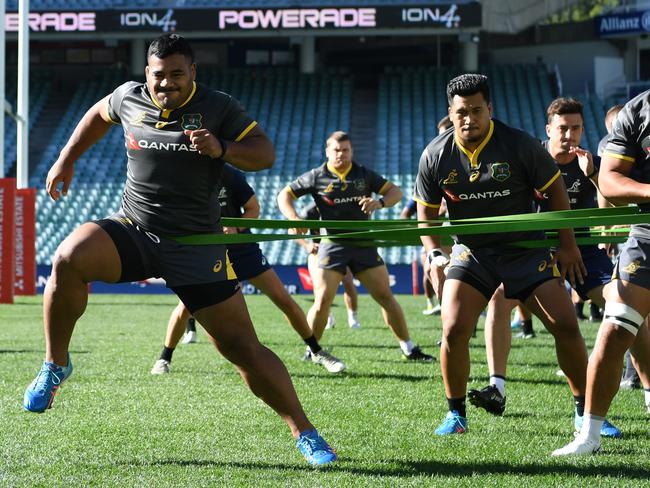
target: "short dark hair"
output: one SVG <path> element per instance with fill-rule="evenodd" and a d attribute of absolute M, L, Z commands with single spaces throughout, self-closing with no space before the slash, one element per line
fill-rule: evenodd
<path fill-rule="evenodd" d="M 584 122 L 583 106 L 582 102 L 572 98 L 560 97 L 551 102 L 547 109 L 547 124 L 551 123 L 554 115 L 579 114 Z"/>
<path fill-rule="evenodd" d="M 446 130 L 452 127 L 453 125 L 448 115 L 446 115 L 442 118 L 441 118 L 437 124 L 437 129 L 442 129 Z"/>
<path fill-rule="evenodd" d="M 482 94 L 486 102 L 490 103 L 490 96 L 487 76 L 479 74 L 464 74 L 454 78 L 448 82 L 446 91 L 449 105 L 450 107 L 452 105 L 454 96 L 459 95 L 457 96 L 465 97 L 480 93 Z"/>
<path fill-rule="evenodd" d="M 342 131 L 338 130 L 340 131 L 335 131 L 329 135 L 329 136 L 326 141 L 326 146 L 328 145 L 330 140 L 332 140 L 338 142 L 350 141 L 351 144 L 351 140 L 349 136 L 346 132 Z"/>
<path fill-rule="evenodd" d="M 188 41 L 178 34 L 173 33 L 163 35 L 152 41 L 148 48 L 147 55 L 147 59 L 152 56 L 155 56 L 161 59 L 165 58 L 171 55 L 178 54 L 184 55 L 189 60 L 192 65 L 195 61 L 193 51 Z"/>

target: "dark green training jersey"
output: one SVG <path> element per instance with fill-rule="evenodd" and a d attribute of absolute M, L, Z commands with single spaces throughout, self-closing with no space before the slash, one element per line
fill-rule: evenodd
<path fill-rule="evenodd" d="M 612 133 L 605 147 L 603 157 L 608 156 L 634 163 L 630 177 L 641 183 L 650 184 L 650 90 L 642 93 L 625 104 L 624 108 L 618 114 L 613 124 Z M 630 235 L 650 240 L 650 223 L 632 226 Z M 639 203 L 639 208 L 644 212 L 650 212 L 650 203 Z"/>
<path fill-rule="evenodd" d="M 311 194 L 323 220 L 368 220 L 370 216 L 362 211 L 359 201 L 365 197 L 370 197 L 374 193 L 380 193 L 388 184 L 387 180 L 375 172 L 353 161 L 348 171 L 343 173 L 338 172 L 325 163 L 320 166 L 305 173 L 289 184 L 288 189 L 296 199 L 307 194 Z M 350 231 L 340 229 L 327 229 L 327 234 L 333 234 Z"/>
<path fill-rule="evenodd" d="M 420 159 L 414 192 L 414 199 L 425 206 L 439 208 L 442 197 L 446 200 L 450 219 L 463 219 L 528 213 L 533 211 L 534 188 L 543 193 L 561 174 L 552 158 L 539 142 L 525 132 L 512 128 L 496 120 L 492 120 L 486 137 L 473 153 L 469 151 L 455 138 L 454 131 L 448 131 L 435 138 L 424 150 Z M 459 235 L 455 240 L 472 248 L 502 246 L 517 240 L 542 239 L 544 235 L 541 231 L 526 232 L 511 232 L 477 235 Z"/>
<path fill-rule="evenodd" d="M 125 214 L 145 230 L 168 236 L 218 232 L 221 228 L 218 198 L 221 173 L 224 162 L 199 154 L 183 131 L 205 128 L 217 137 L 230 141 L 241 140 L 257 123 L 244 112 L 239 102 L 226 93 L 212 90 L 202 84 L 194 84 L 191 94 L 181 106 L 174 110 L 163 110 L 150 95 L 145 83 L 128 82 L 115 89 L 109 100 L 108 115 L 112 121 L 123 126 L 127 156 L 127 179 L 122 200 L 122 208 Z"/>

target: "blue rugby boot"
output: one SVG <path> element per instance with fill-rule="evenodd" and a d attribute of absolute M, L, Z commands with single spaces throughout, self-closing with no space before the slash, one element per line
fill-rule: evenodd
<path fill-rule="evenodd" d="M 605 418 L 599 434 L 603 437 L 614 438 L 622 438 L 623 436 L 622 432 L 616 427 L 612 424 Z M 574 419 L 574 425 L 576 432 L 580 432 L 583 422 L 583 417 L 576 413 Z"/>
<path fill-rule="evenodd" d="M 318 433 L 314 428 L 300 433 L 299 437 L 296 443 L 298 448 L 308 463 L 314 466 L 319 466 L 328 464 L 334 462 L 337 458 L 336 453 Z"/>
<path fill-rule="evenodd" d="M 435 430 L 435 434 L 441 436 L 455 434 L 461 434 L 467 432 L 468 429 L 467 424 L 467 418 L 460 416 L 458 412 L 454 410 L 449 412 L 439 427 Z"/>
<path fill-rule="evenodd" d="M 68 355 L 68 366 L 62 367 L 57 365 L 52 362 L 44 362 L 37 376 L 25 391 L 23 403 L 24 409 L 32 412 L 41 413 L 50 408 L 56 393 L 61 384 L 71 375 L 73 368 L 69 353 Z"/>

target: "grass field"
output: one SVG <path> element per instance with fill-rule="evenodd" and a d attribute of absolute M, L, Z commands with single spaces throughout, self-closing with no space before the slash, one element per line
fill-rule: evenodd
<path fill-rule="evenodd" d="M 304 346 L 270 302 L 260 295 L 247 298 L 260 339 L 285 361 L 308 415 L 341 457 L 335 465 L 321 470 L 310 468 L 300 456 L 284 423 L 247 390 L 232 366 L 215 353 L 201 330 L 198 344 L 179 346 L 174 357 L 172 374 L 159 378 L 148 374 L 161 349 L 167 318 L 175 302 L 172 296 L 94 295 L 72 338 L 71 352 L 76 372 L 60 390 L 51 410 L 41 415 L 23 412 L 21 405 L 24 389 L 39 369 L 44 347 L 41 320 L 41 297 L 19 298 L 16 304 L 0 306 L 0 486 L 364 486 L 650 486 L 650 425 L 640 390 L 619 392 L 609 418 L 625 432 L 622 440 L 604 440 L 602 454 L 590 458 L 552 459 L 548 453 L 572 439 L 573 401 L 565 381 L 555 375 L 557 368 L 551 335 L 539 331 L 536 340 L 513 340 L 505 417 L 495 418 L 468 405 L 469 433 L 451 438 L 438 438 L 432 434 L 447 410 L 438 365 L 402 363 L 398 346 L 382 323 L 377 307 L 365 296 L 360 303 L 361 330 L 347 329 L 341 298 L 337 298 L 337 327 L 327 332 L 323 342 L 348 363 L 349 372 L 335 377 L 319 367 L 299 360 Z M 440 319 L 421 316 L 422 298 L 403 296 L 398 298 L 406 311 L 414 340 L 439 357 L 435 342 L 440 336 Z M 481 323 L 478 336 L 470 345 L 473 362 L 471 386 L 483 387 L 487 380 Z M 590 348 L 594 341 L 596 325 L 581 324 Z M 297 300 L 306 309 L 310 302 L 305 295 Z"/>

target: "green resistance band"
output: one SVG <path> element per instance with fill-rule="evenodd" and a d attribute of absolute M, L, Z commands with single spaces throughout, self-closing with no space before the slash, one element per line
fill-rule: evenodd
<path fill-rule="evenodd" d="M 586 227 L 649 223 L 650 215 L 639 212 L 638 207 L 622 207 L 618 208 L 590 209 L 536 213 L 451 221 L 451 225 L 439 225 L 442 221 L 414 221 L 402 220 L 380 221 L 334 221 L 316 220 L 286 221 L 223 218 L 222 223 L 226 226 L 251 227 L 254 223 L 256 228 L 267 229 L 282 229 L 298 228 L 362 229 L 355 232 L 344 232 L 336 235 L 336 240 L 367 241 L 368 245 L 382 247 L 389 245 L 411 245 L 417 243 L 417 238 L 423 235 L 438 235 L 444 237 L 460 234 L 483 234 Z M 231 244 L 291 240 L 308 238 L 318 240 L 319 236 L 269 233 L 258 234 L 205 234 L 171 237 L 175 241 L 185 244 L 201 245 L 214 244 Z M 615 242 L 610 240 L 621 236 L 595 236 L 585 237 L 586 241 L 578 243 L 605 242 Z M 433 224 L 433 227 L 413 227 L 419 224 Z M 553 245 L 552 241 L 544 241 L 544 246 Z M 329 240 L 333 236 L 323 236 Z"/>

